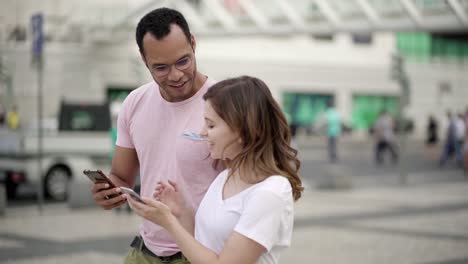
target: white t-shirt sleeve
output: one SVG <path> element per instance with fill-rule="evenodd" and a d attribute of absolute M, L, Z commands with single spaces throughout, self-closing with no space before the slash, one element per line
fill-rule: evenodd
<path fill-rule="evenodd" d="M 134 148 L 134 145 L 130 135 L 130 129 L 128 116 L 129 108 L 129 103 L 131 96 L 129 95 L 124 101 L 118 115 L 117 124 L 117 134 L 116 145 L 121 147 L 128 148 Z"/>
<path fill-rule="evenodd" d="M 271 250 L 273 246 L 278 245 L 289 246 L 292 234 L 293 216 L 292 210 L 293 206 L 291 187 L 287 186 L 285 191 L 283 184 L 283 189 L 277 193 L 270 189 L 261 189 L 253 193 L 245 202 L 245 207 L 234 230 L 235 231 L 255 241 L 265 247 L 267 251 Z"/>

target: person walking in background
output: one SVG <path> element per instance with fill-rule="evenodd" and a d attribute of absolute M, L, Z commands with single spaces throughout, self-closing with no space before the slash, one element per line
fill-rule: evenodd
<path fill-rule="evenodd" d="M 374 126 L 374 134 L 376 143 L 375 146 L 375 161 L 377 165 L 381 165 L 384 160 L 383 154 L 388 150 L 390 152 L 393 164 L 398 163 L 398 156 L 396 140 L 395 134 L 394 132 L 395 128 L 395 124 L 393 119 L 391 115 L 384 109 L 381 113 Z"/>
<path fill-rule="evenodd" d="M 426 145 L 432 146 L 437 144 L 439 139 L 438 134 L 438 123 L 434 116 L 432 115 L 430 115 L 428 121 L 426 131 Z"/>
<path fill-rule="evenodd" d="M 184 209 L 184 196 L 175 183 L 162 183 L 155 191 L 155 199 L 142 197 L 145 204 L 128 197 L 128 201 L 136 213 L 146 219 L 167 229 L 191 264 L 206 263 L 278 263 L 281 252 L 291 244 L 294 218 L 294 202 L 300 198 L 303 188 L 298 173 L 300 165 L 296 150 L 290 147 L 291 136 L 285 116 L 264 82 L 256 78 L 245 76 L 219 82 L 210 88 L 205 95 L 205 125 L 201 134 L 205 138 L 210 148 L 210 157 L 224 161 L 227 165 L 227 169 L 219 174 L 208 190 L 200 205 L 198 211 L 187 214 L 188 210 Z"/>
<path fill-rule="evenodd" d="M 5 122 L 5 118 L 6 114 L 5 112 L 6 112 L 4 107 L 2 103 L 0 103 L 0 128 L 4 126 Z"/>
<path fill-rule="evenodd" d="M 435 147 L 437 146 L 439 140 L 438 131 L 438 123 L 436 119 L 433 115 L 429 115 L 428 121 L 426 129 L 426 139 L 425 144 L 430 158 L 432 159 L 436 159 Z"/>
<path fill-rule="evenodd" d="M 326 127 L 328 143 L 328 153 L 329 161 L 333 163 L 338 162 L 338 140 L 341 134 L 341 119 L 339 114 L 335 108 L 334 103 L 330 101 L 328 107 L 325 114 L 326 122 Z"/>
<path fill-rule="evenodd" d="M 132 91 L 125 99 L 118 115 L 116 145 L 109 177 L 116 185 L 133 188 L 139 171 L 141 185 L 141 195 L 150 196 L 159 181 L 170 180 L 177 183 L 180 189 L 183 189 L 192 211 L 197 208 L 207 189 L 222 168 L 212 167 L 213 160 L 209 158 L 209 147 L 203 142 L 184 136 L 194 131 L 200 131 L 203 126 L 203 94 L 216 82 L 197 70 L 195 54 L 196 42 L 183 15 L 174 9 L 160 8 L 147 13 L 139 22 L 136 29 L 136 40 L 142 59 L 154 80 Z M 188 263 L 170 234 L 160 226 L 146 220 L 140 226 L 139 235 L 135 237 L 124 263 Z M 126 197 L 119 188 L 108 189 L 106 184 L 98 183 L 93 185 L 92 192 L 95 202 L 104 209 L 112 209 L 120 206 L 126 202 Z M 120 194 L 113 198 L 108 198 L 115 194 Z"/>
<path fill-rule="evenodd" d="M 455 121 L 455 152 L 456 162 L 459 167 L 463 167 L 463 147 L 465 136 L 466 131 L 465 122 L 464 118 L 465 118 L 463 113 L 460 113 L 456 116 Z"/>
<path fill-rule="evenodd" d="M 465 135 L 463 147 L 463 168 L 465 172 L 465 175 L 468 175 L 468 106 L 467 108 L 464 115 L 465 131 Z"/>
<path fill-rule="evenodd" d="M 439 161 L 439 166 L 441 167 L 445 166 L 446 162 L 450 158 L 455 154 L 456 150 L 456 129 L 455 118 L 453 115 L 451 111 L 447 111 L 447 115 L 448 125 L 446 131 L 445 141 Z"/>
<path fill-rule="evenodd" d="M 17 130 L 20 126 L 20 116 L 16 105 L 12 105 L 10 111 L 8 111 L 7 116 L 7 125 L 9 129 L 13 130 Z"/>

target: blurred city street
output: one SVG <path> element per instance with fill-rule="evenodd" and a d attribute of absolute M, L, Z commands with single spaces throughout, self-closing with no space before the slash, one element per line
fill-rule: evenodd
<path fill-rule="evenodd" d="M 0 3 L 0 40 L 0 264 L 97 263 L 123 263 L 142 220 L 127 205 L 108 211 L 98 208 L 91 194 L 92 182 L 104 181 L 112 166 L 111 184 L 134 185 L 135 190 L 151 196 L 157 182 L 173 180 L 188 199 L 196 205 L 217 172 L 211 165 L 215 159 L 235 160 L 224 186 L 218 177 L 223 200 L 218 209 L 213 203 L 220 195 L 207 196 L 200 208 L 209 208 L 198 223 L 216 223 L 219 229 L 207 224 L 206 241 L 222 244 L 219 235 L 228 233 L 238 215 L 229 210 L 234 207 L 244 219 L 257 219 L 267 233 L 249 225 L 245 229 L 253 241 L 268 243 L 267 234 L 278 234 L 278 241 L 271 241 L 273 249 L 293 233 L 291 246 L 282 253 L 279 263 L 414 264 L 468 264 L 468 0 L 189 0 L 167 1 L 141 0 L 14 0 Z M 291 201 L 283 194 L 281 203 L 257 193 L 282 192 L 286 186 L 279 181 L 251 184 L 267 174 L 286 174 L 290 181 L 295 199 L 299 193 L 297 170 L 305 190 L 294 206 L 294 226 L 292 230 Z M 153 226 L 145 224 L 145 239 L 155 252 L 166 252 L 168 240 Z M 256 249 L 243 240 L 231 256 L 238 259 L 250 256 Z M 291 145 L 299 151 L 296 159 L 287 148 L 288 131 L 293 138 Z M 270 219 L 257 208 L 275 208 Z M 237 195 L 233 207 L 224 201 Z"/>
<path fill-rule="evenodd" d="M 306 188 L 303 197 L 296 205 L 295 229 L 291 248 L 283 253 L 280 263 L 468 263 L 468 177 L 454 167 L 439 169 L 437 163 L 424 154 L 423 143 L 409 141 L 404 156 L 404 165 L 409 174 L 405 184 L 401 183 L 398 168 L 391 165 L 376 168 L 372 159 L 372 144 L 343 139 L 340 146 L 340 171 L 345 173 L 351 186 L 344 188 L 318 188 L 318 184 L 331 166 L 326 161 L 324 141 L 320 138 L 299 138 L 298 143 L 303 164 L 302 173 Z M 41 215 L 33 198 L 25 198 L 10 202 L 4 216 L 0 217 L 0 263 L 18 264 L 23 263 L 122 263 L 130 242 L 137 231 L 140 219 L 126 210 L 114 211 L 104 211 L 96 208 L 72 209 L 65 203 L 46 203 Z"/>

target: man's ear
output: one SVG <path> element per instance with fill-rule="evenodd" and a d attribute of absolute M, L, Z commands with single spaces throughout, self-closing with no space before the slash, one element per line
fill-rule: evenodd
<path fill-rule="evenodd" d="M 196 49 L 196 42 L 195 38 L 193 34 L 191 34 L 191 44 L 193 51 L 194 53 Z"/>
<path fill-rule="evenodd" d="M 149 69 L 149 67 L 146 60 L 144 56 L 145 55 L 140 52 L 140 56 L 146 67 Z"/>

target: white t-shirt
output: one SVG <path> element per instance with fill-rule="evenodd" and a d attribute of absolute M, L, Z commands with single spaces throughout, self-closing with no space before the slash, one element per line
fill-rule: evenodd
<path fill-rule="evenodd" d="M 293 231 L 294 205 L 291 186 L 287 178 L 280 176 L 271 176 L 259 183 L 251 186 L 238 194 L 224 200 L 222 191 L 228 175 L 228 170 L 223 170 L 209 188 L 201 202 L 195 217 L 195 239 L 218 254 L 222 251 L 225 243 L 233 231 L 252 239 L 266 248 L 267 252 L 260 257 L 257 263 L 278 263 L 281 250 L 290 246 Z"/>

